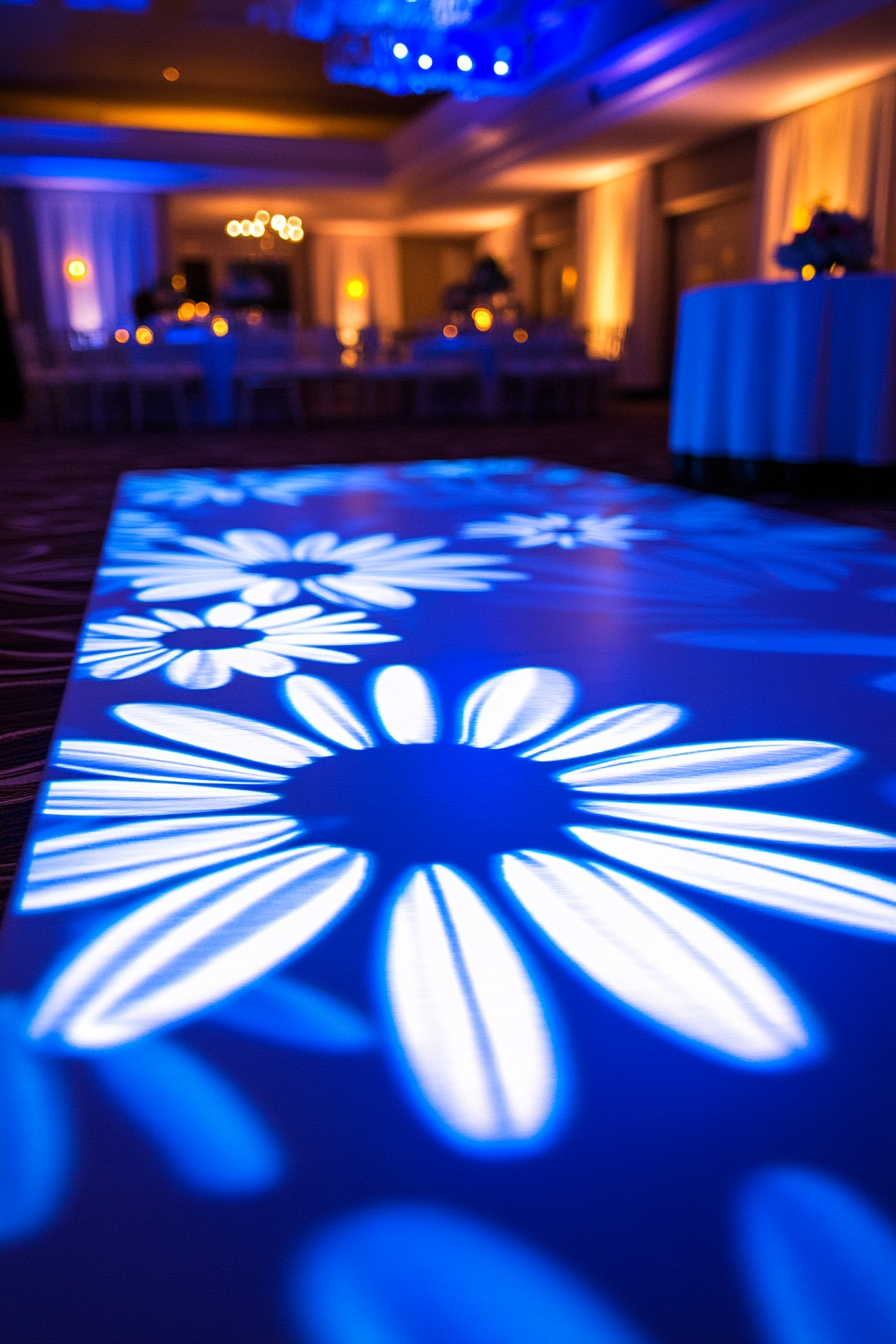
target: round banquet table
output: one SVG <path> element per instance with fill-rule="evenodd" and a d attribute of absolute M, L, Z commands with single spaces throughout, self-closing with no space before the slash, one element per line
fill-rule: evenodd
<path fill-rule="evenodd" d="M 855 274 L 838 278 L 822 277 L 811 280 L 718 284 L 685 292 L 680 304 L 672 390 L 670 446 L 675 455 L 793 463 L 846 462 L 866 467 L 896 463 L 896 274 Z"/>

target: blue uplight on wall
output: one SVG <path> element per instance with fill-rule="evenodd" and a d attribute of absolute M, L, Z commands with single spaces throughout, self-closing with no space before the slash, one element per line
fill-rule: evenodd
<path fill-rule="evenodd" d="M 447 90 L 464 99 L 529 91 L 596 52 L 604 50 L 667 15 L 671 6 L 660 0 L 555 0 L 378 0 L 258 0 L 249 9 L 249 21 L 325 44 L 325 67 L 330 80 L 378 87 L 394 95 Z"/>

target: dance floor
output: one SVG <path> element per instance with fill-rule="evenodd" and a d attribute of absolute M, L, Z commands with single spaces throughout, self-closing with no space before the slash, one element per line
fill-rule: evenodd
<path fill-rule="evenodd" d="M 500 458 L 268 470 L 138 472 L 123 476 L 2 938 L 4 1344 L 878 1344 L 896 1339 L 894 980 L 896 808 L 896 546 L 883 533 L 557 463 Z"/>

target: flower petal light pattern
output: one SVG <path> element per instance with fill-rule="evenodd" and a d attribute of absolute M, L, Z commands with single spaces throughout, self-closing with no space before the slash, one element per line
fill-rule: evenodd
<path fill-rule="evenodd" d="M 570 550 L 585 546 L 602 547 L 618 550 L 629 550 L 634 540 L 658 539 L 665 534 L 661 531 L 636 527 L 633 514 L 625 514 L 603 517 L 597 513 L 577 518 L 561 513 L 546 513 L 539 516 L 506 512 L 500 519 L 470 522 L 461 529 L 461 536 L 468 539 L 503 538 L 517 548 L 523 549 L 553 545 Z"/>
<path fill-rule="evenodd" d="M 321 606 L 307 605 L 259 614 L 247 603 L 231 601 L 212 606 L 201 616 L 182 610 L 153 609 L 148 616 L 127 613 L 87 624 L 78 665 L 95 679 L 120 680 L 159 670 L 169 683 L 194 690 L 212 689 L 228 684 L 235 672 L 266 678 L 282 677 L 296 671 L 299 659 L 345 664 L 359 661 L 358 656 L 335 646 L 372 644 L 397 641 L 401 637 L 383 632 L 360 611 L 325 613 Z"/>
<path fill-rule="evenodd" d="M 896 836 L 811 818 L 665 799 L 783 785 L 820 776 L 848 765 L 853 753 L 837 744 L 786 739 L 703 743 L 627 750 L 680 724 L 684 711 L 667 703 L 638 704 L 597 712 L 562 727 L 577 692 L 573 679 L 558 669 L 521 666 L 491 677 L 464 694 L 453 718 L 443 712 L 429 679 L 417 668 L 397 664 L 375 671 L 368 684 L 374 715 L 370 722 L 338 687 L 302 673 L 285 681 L 286 702 L 309 736 L 249 718 L 180 705 L 128 704 L 112 710 L 118 723 L 178 745 L 179 750 L 127 742 L 61 742 L 56 764 L 83 777 L 50 782 L 44 811 L 88 824 L 36 840 L 19 908 L 38 912 L 153 891 L 69 958 L 46 989 L 29 1029 L 33 1039 L 61 1038 L 68 1048 L 98 1050 L 127 1043 L 211 1009 L 297 955 L 352 909 L 379 862 L 381 886 L 389 887 L 379 975 L 388 1037 L 409 1095 L 440 1134 L 474 1151 L 515 1151 L 546 1138 L 561 1107 L 564 1074 L 545 997 L 511 917 L 601 996 L 672 1039 L 732 1064 L 765 1067 L 797 1062 L 813 1044 L 812 1028 L 774 971 L 708 914 L 687 904 L 678 888 L 860 933 L 896 936 L 896 885 L 879 876 L 770 848 L 776 843 L 875 850 L 896 848 Z M 343 827 L 338 839 L 316 840 L 320 825 Z"/>
<path fill-rule="evenodd" d="M 262 608 L 293 603 L 302 589 L 319 600 L 344 606 L 354 604 L 366 608 L 402 609 L 415 604 L 414 590 L 485 592 L 498 580 L 522 580 L 526 575 L 497 568 L 507 563 L 506 556 L 443 552 L 448 542 L 439 537 L 400 542 L 389 532 L 344 542 L 333 532 L 315 532 L 290 543 L 280 535 L 260 529 L 230 529 L 219 540 L 195 535 L 177 538 L 184 551 L 114 551 L 100 578 L 133 588 L 141 602 L 179 601 L 232 592 L 239 593 L 244 603 Z"/>

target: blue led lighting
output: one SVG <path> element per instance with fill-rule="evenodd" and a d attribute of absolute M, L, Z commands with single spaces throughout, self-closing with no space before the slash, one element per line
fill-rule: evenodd
<path fill-rule="evenodd" d="M 478 98 L 494 94 L 523 93 L 557 76 L 570 67 L 669 16 L 669 5 L 659 0 L 482 0 L 255 0 L 249 11 L 250 21 L 325 43 L 325 68 L 331 80 L 379 87 L 393 94 L 449 89 L 462 98 Z"/>
<path fill-rule="evenodd" d="M 0 945 L 0 1235 L 13 1243 L 3 1298 L 9 1344 L 121 1344 L 123 1321 L 137 1321 L 146 1340 L 434 1344 L 630 1344 L 641 1335 L 696 1344 L 855 1344 L 889 1344 L 893 1252 L 885 1181 L 893 1138 L 886 1098 L 896 914 L 892 697 L 880 687 L 891 676 L 893 547 L 884 535 L 562 465 L 483 458 L 377 466 L 139 472 L 123 478 Z M 811 1165 L 824 1149 L 826 1172 L 775 1168 L 783 1151 Z M 26 557 L 28 583 L 38 582 L 43 558 Z"/>

